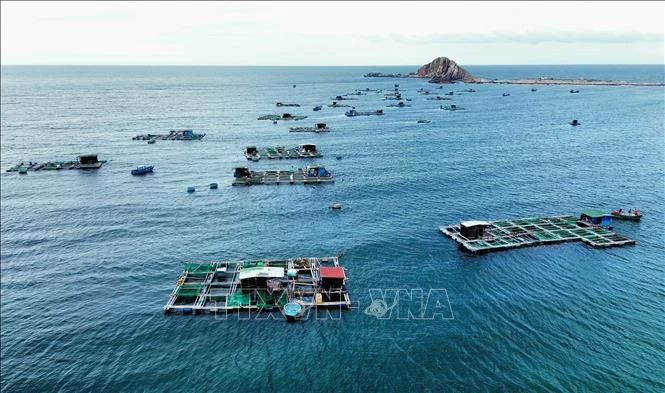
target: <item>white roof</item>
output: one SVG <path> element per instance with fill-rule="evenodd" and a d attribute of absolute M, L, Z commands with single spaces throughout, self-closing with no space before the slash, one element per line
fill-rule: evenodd
<path fill-rule="evenodd" d="M 462 226 L 468 227 L 477 226 L 489 226 L 490 224 L 489 222 L 485 221 L 473 220 L 469 220 L 471 221 L 464 221 L 459 224 Z"/>
<path fill-rule="evenodd" d="M 257 267 L 255 268 L 248 268 L 244 269 L 239 272 L 239 279 L 241 280 L 251 278 L 262 277 L 269 278 L 284 277 L 284 267 Z"/>

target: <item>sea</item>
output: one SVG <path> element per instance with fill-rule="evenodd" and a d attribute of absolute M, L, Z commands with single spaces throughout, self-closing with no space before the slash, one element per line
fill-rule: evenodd
<path fill-rule="evenodd" d="M 364 78 L 365 72 L 412 72 L 418 65 L 338 67 L 94 66 L 1 66 L 1 282 L 1 392 L 24 392 L 660 392 L 665 391 L 665 98 L 663 86 L 539 86 L 502 84 L 434 85 L 423 79 Z M 297 323 L 286 323 L 280 314 L 164 315 L 162 311 L 186 263 L 337 255 L 347 272 L 350 310 L 310 313 Z M 462 251 L 438 227 L 466 220 L 493 220 L 579 214 L 585 209 L 618 210 L 638 209 L 645 215 L 640 222 L 613 221 L 614 231 L 637 241 L 633 246 L 597 249 L 576 242 L 475 255 Z M 471 74 L 488 78 L 583 78 L 665 83 L 664 65 L 544 65 L 540 66 L 465 66 Z M 293 169 L 322 164 L 336 175 L 334 184 L 232 187 L 233 168 L 244 165 L 254 170 Z M 324 155 L 317 160 L 245 160 L 245 146 L 293 146 L 313 142 Z M 107 161 L 98 171 L 32 171 L 25 175 L 5 171 L 20 162 L 69 161 L 89 152 Z M 136 141 L 133 136 L 186 128 L 206 135 L 201 141 Z M 370 89 L 346 102 L 362 112 L 384 108 L 384 116 L 345 117 L 345 108 L 328 108 L 335 96 Z M 289 126 L 311 126 L 322 121 L 332 129 L 327 133 L 289 133 Z M 299 121 L 259 121 L 261 115 L 288 113 L 309 117 Z M 384 96 L 397 86 L 408 107 L 390 107 Z M 154 165 L 154 174 L 132 177 L 130 170 L 141 164 Z M 453 90 L 452 101 L 427 100 Z M 455 112 L 440 109 L 450 103 L 465 108 Z M 328 209 L 332 201 L 342 203 L 342 211 Z M 276 103 L 298 103 L 300 107 L 276 107 Z"/>

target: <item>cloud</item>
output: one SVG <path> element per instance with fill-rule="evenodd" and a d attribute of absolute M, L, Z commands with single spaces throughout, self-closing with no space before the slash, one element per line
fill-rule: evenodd
<path fill-rule="evenodd" d="M 419 36 L 399 33 L 377 34 L 355 34 L 354 38 L 375 43 L 398 43 L 411 45 L 426 44 L 444 44 L 448 43 L 475 44 L 496 44 L 501 43 L 518 44 L 562 43 L 571 44 L 576 43 L 613 44 L 636 43 L 663 43 L 665 39 L 664 34 L 648 32 L 623 32 L 579 31 L 541 32 L 525 31 L 527 32 L 500 32 L 478 33 L 436 33 Z"/>

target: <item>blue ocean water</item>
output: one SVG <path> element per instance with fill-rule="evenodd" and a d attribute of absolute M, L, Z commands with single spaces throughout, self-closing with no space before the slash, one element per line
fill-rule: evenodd
<path fill-rule="evenodd" d="M 568 94 L 569 86 L 498 85 L 444 86 L 442 91 L 474 88 L 478 92 L 455 95 L 453 102 L 428 101 L 417 89 L 437 89 L 424 80 L 363 78 L 366 71 L 409 72 L 411 67 L 57 67 L 8 66 L 1 69 L 1 388 L 2 392 L 81 391 L 384 391 L 631 391 L 665 391 L 665 279 L 663 229 L 665 222 L 665 100 L 662 87 L 579 86 L 580 94 Z M 225 319 L 212 316 L 163 316 L 162 309 L 185 262 L 333 255 L 342 252 L 354 308 L 344 313 L 293 324 L 237 313 Z M 638 207 L 645 215 L 640 223 L 614 222 L 615 231 L 637 240 L 636 246 L 599 250 L 575 242 L 476 256 L 464 254 L 437 227 L 467 219 L 496 219 L 575 214 L 586 208 L 616 209 Z M 249 163 L 241 154 L 246 145 L 291 145 L 315 142 L 325 155 L 315 161 L 333 170 L 335 185 L 230 187 L 233 166 L 244 165 L 259 169 L 287 169 L 307 164 L 299 161 Z M 663 66 L 468 66 L 469 72 L 494 79 L 551 76 L 663 82 Z M 388 108 L 382 94 L 371 93 L 352 102 L 359 111 L 385 108 L 385 116 L 345 118 L 343 108 L 327 108 L 332 97 L 365 88 L 391 90 L 396 82 L 412 107 Z M 20 175 L 4 171 L 20 161 L 69 160 L 82 153 L 95 153 L 109 162 L 96 172 L 43 171 Z M 160 141 L 152 145 L 130 139 L 140 133 L 161 133 L 178 127 L 208 134 L 201 142 Z M 301 103 L 287 112 L 310 117 L 295 123 L 258 121 L 257 116 L 287 111 L 274 105 L 277 101 Z M 364 311 L 380 295 L 390 305 L 400 292 L 400 305 L 380 318 Z M 289 125 L 304 126 L 325 121 L 334 131 L 323 134 L 288 133 Z M 154 175 L 131 177 L 130 169 L 144 163 L 155 165 Z M 454 112 L 439 110 L 439 104 L 455 103 L 468 109 Z M 329 211 L 331 201 L 344 203 L 342 212 Z M 583 124 L 577 128 L 567 125 L 573 117 Z M 192 184 L 200 187 L 193 195 L 184 191 Z M 219 190 L 205 189 L 210 182 L 219 182 Z"/>

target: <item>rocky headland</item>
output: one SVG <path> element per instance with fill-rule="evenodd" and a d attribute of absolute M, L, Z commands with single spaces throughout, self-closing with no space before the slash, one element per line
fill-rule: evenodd
<path fill-rule="evenodd" d="M 452 60 L 445 57 L 437 57 L 433 61 L 422 66 L 415 72 L 405 74 L 399 73 L 391 73 L 371 72 L 364 75 L 366 77 L 410 78 L 428 78 L 430 83 L 448 83 L 463 82 L 468 83 L 521 84 L 565 85 L 593 85 L 616 86 L 665 86 L 665 83 L 647 83 L 605 80 L 589 79 L 584 78 L 574 79 L 557 79 L 550 77 L 541 77 L 533 79 L 524 78 L 520 79 L 502 80 L 485 78 L 473 76 L 467 71 Z"/>

